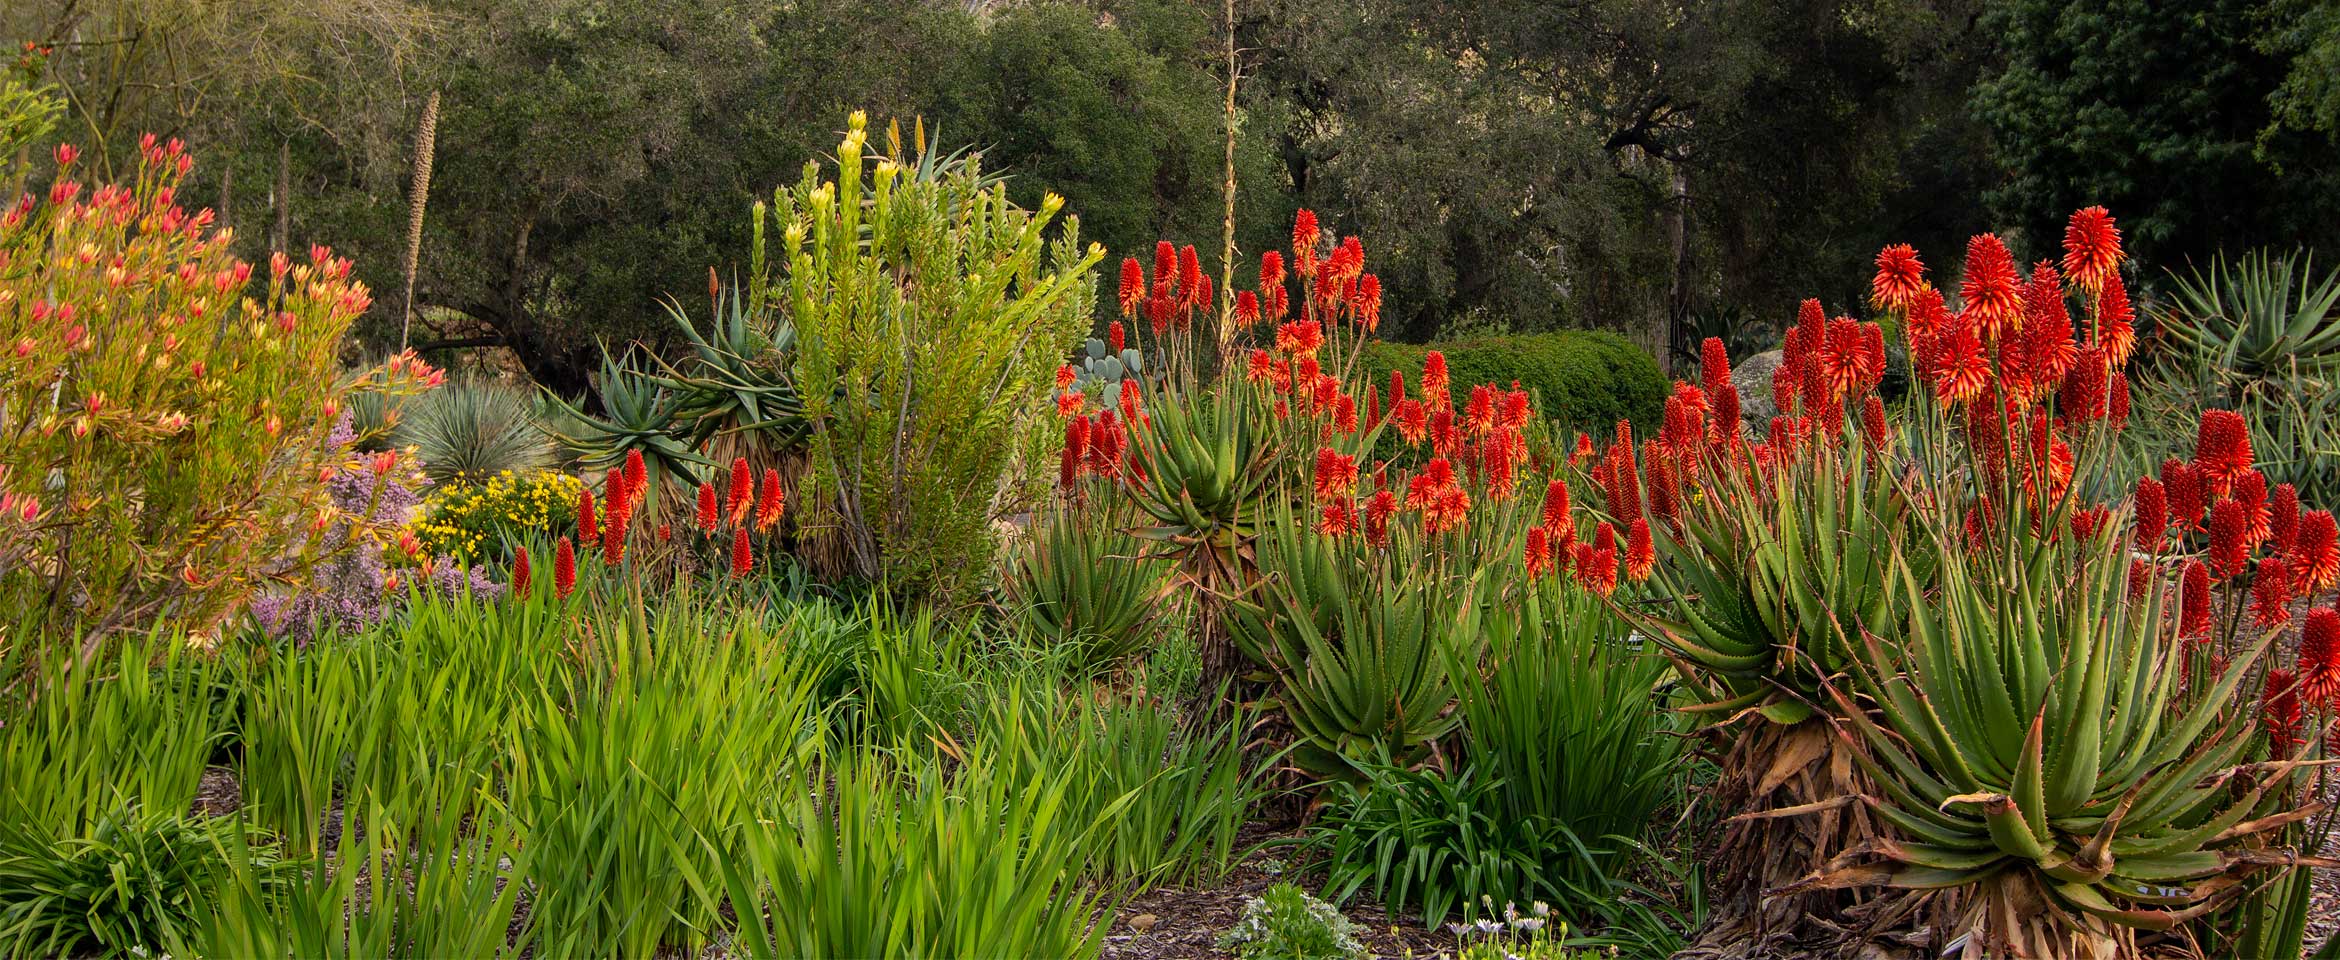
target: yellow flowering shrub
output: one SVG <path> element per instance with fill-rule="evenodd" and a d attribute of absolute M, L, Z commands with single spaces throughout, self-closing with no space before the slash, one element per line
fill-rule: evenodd
<path fill-rule="evenodd" d="M 506 469 L 479 481 L 460 475 L 427 495 L 409 529 L 417 556 L 450 557 L 463 563 L 508 556 L 514 545 L 561 534 L 575 525 L 578 500 L 585 486 L 580 478 L 555 471 L 537 471 L 521 474 Z"/>

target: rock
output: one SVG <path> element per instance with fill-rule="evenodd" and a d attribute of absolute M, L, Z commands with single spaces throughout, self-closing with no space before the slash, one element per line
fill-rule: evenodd
<path fill-rule="evenodd" d="M 1159 918 L 1152 913 L 1135 915 L 1127 921 L 1129 926 L 1137 932 L 1143 934 L 1148 932 L 1159 923 Z"/>
<path fill-rule="evenodd" d="M 1783 362 L 1783 351 L 1773 350 L 1744 358 L 1733 366 L 1731 379 L 1739 395 L 1743 421 L 1750 437 L 1761 437 L 1767 432 L 1771 419 L 1779 412 L 1773 400 L 1772 375 Z"/>

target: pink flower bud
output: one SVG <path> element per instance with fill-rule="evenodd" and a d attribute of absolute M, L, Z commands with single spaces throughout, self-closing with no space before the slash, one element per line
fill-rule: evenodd
<path fill-rule="evenodd" d="M 55 154 L 56 163 L 60 168 L 67 167 L 73 164 L 79 155 L 78 149 L 73 144 L 60 144 L 56 147 Z"/>

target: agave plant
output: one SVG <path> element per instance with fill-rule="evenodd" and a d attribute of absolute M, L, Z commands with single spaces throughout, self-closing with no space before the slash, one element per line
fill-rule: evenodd
<path fill-rule="evenodd" d="M 2270 646 L 2264 637 L 2218 668 L 2200 645 L 2184 639 L 2160 581 L 2132 600 L 2123 524 L 2111 524 L 2088 539 L 2015 536 L 2014 560 L 1961 550 L 1949 530 L 1918 550 L 1930 558 L 1897 562 L 1895 578 L 1910 610 L 1905 640 L 1869 636 L 1852 657 L 1849 682 L 1830 691 L 1847 731 L 1868 749 L 1855 754 L 1882 790 L 1869 804 L 1898 834 L 1813 876 L 1807 884 L 1961 891 L 1945 936 L 1964 956 L 2103 957 L 2136 955 L 2134 930 L 2165 930 L 2250 891 L 2261 874 L 2315 861 L 2269 843 L 2276 832 L 2313 812 L 2285 800 L 2304 774 L 2299 762 L 2255 763 L 2256 725 L 2248 713 L 2225 709 Z"/>
<path fill-rule="evenodd" d="M 1008 587 L 1025 627 L 1038 636 L 1052 638 L 1072 650 L 1071 667 L 1088 677 L 1110 670 L 1146 644 L 1158 622 L 1168 578 L 1163 562 L 1142 556 L 1143 542 L 1107 522 L 1089 523 L 1070 511 L 1059 511 L 1042 520 L 1030 545 L 1013 561 Z"/>
<path fill-rule="evenodd" d="M 1247 391 L 1237 387 L 1168 395 L 1166 401 L 1149 406 L 1151 423 L 1131 424 L 1135 467 L 1125 484 L 1142 516 L 1136 535 L 1157 545 L 1152 555 L 1170 559 L 1177 583 L 1195 596 L 1204 685 L 1208 689 L 1236 673 L 1236 658 L 1221 612 L 1257 580 L 1255 544 L 1263 520 L 1277 452 L 1272 426 Z"/>
<path fill-rule="evenodd" d="M 2340 370 L 2340 324 L 2331 320 L 2340 302 L 2340 271 L 2317 274 L 2310 254 L 2301 249 L 2282 255 L 2259 249 L 2230 264 L 2222 255 L 2214 259 L 2207 273 L 2195 266 L 2182 275 L 2172 272 L 2172 302 L 2156 316 L 2175 341 L 2216 368 L 2251 378 L 2268 377 L 2292 367 L 2314 375 Z"/>

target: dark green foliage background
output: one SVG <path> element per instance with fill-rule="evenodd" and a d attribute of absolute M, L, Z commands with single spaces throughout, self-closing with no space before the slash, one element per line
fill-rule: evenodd
<path fill-rule="evenodd" d="M 1557 428 L 1606 437 L 1620 419 L 1634 422 L 1637 430 L 1655 429 L 1669 385 L 1650 354 L 1614 333 L 1602 331 L 1566 331 L 1553 333 L 1482 337 L 1424 345 L 1377 343 L 1370 345 L 1360 361 L 1374 383 L 1386 386 L 1391 370 L 1403 372 L 1410 396 L 1417 390 L 1423 361 L 1429 350 L 1439 350 L 1447 360 L 1453 394 L 1459 407 L 1475 385 L 1488 384 L 1507 389 L 1515 381 L 1540 399 L 1539 409 Z"/>
<path fill-rule="evenodd" d="M 1612 329 L 1655 344 L 1699 317 L 1735 315 L 1778 326 L 1806 296 L 1858 313 L 1871 256 L 1886 242 L 1913 242 L 1943 278 L 1973 232 L 2003 230 L 2026 260 L 2051 253 L 2063 215 L 2091 202 L 2112 206 L 2145 263 L 2137 284 L 2149 295 L 2163 267 L 2219 249 L 2328 243 L 2340 218 L 2340 177 L 2326 160 L 2340 142 L 2340 15 L 2323 0 L 1609 0 L 1554 5 L 1493 0 L 1239 0 L 1238 288 L 1305 205 L 1336 235 L 1358 234 L 1386 287 L 1383 336 L 1418 343 L 1466 330 Z M 1223 0 L 381 0 L 322 8 L 177 0 L 29 0 L 0 9 L 0 36 L 57 45 L 29 70 L 70 102 L 61 133 L 119 172 L 141 130 L 185 137 L 202 158 L 188 191 L 237 229 L 243 256 L 325 240 L 354 258 L 378 297 L 364 328 L 375 345 L 396 342 L 415 123 L 432 90 L 445 97 L 417 292 L 419 341 L 441 359 L 512 361 L 558 391 L 584 393 L 602 342 L 672 347 L 658 299 L 701 297 L 708 271 L 744 268 L 748 203 L 831 149 L 850 109 L 980 150 L 1024 206 L 1053 190 L 1117 259 L 1167 236 L 1218 257 L 1223 176 Z"/>

